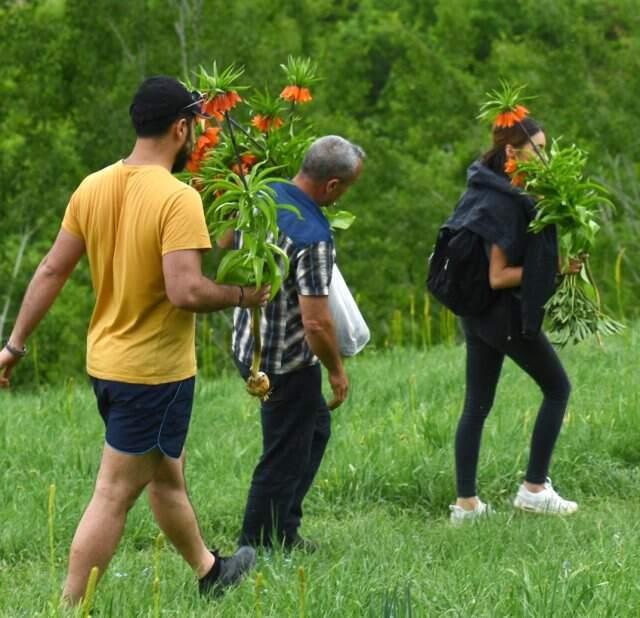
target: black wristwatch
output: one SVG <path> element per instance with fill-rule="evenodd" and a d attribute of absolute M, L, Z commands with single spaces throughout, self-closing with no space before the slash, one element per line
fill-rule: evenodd
<path fill-rule="evenodd" d="M 27 349 L 25 345 L 21 350 L 12 346 L 8 341 L 5 345 L 5 348 L 9 353 L 18 358 L 22 358 L 26 356 L 27 352 Z"/>

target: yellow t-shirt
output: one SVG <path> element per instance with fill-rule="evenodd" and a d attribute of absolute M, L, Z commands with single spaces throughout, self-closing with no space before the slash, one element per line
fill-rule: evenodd
<path fill-rule="evenodd" d="M 162 256 L 172 251 L 188 249 L 211 249 L 211 243 L 199 194 L 192 188 L 179 181 L 160 165 L 130 166 L 120 161 L 86 177 L 71 197 L 62 225 L 63 229 L 84 241 L 89 261 L 96 302 L 89 328 L 87 346 L 87 372 L 95 378 L 142 384 L 159 384 L 186 379 L 196 374 L 195 341 L 195 314 L 172 306 L 167 297 L 162 268 Z"/>

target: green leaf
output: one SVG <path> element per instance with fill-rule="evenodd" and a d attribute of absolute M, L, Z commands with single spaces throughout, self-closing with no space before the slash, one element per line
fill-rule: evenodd
<path fill-rule="evenodd" d="M 336 211 L 328 210 L 326 214 L 331 228 L 337 230 L 348 230 L 352 226 L 357 217 L 350 212 L 345 210 L 338 210 Z"/>
<path fill-rule="evenodd" d="M 253 285 L 255 281 L 253 269 L 246 264 L 246 256 L 244 252 L 240 250 L 229 250 L 223 257 L 219 265 L 216 277 L 216 281 L 220 283 L 239 285 Z"/>

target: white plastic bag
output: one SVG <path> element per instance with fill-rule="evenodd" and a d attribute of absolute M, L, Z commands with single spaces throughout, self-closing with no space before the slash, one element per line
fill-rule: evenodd
<path fill-rule="evenodd" d="M 336 264 L 334 263 L 329 291 L 329 306 L 335 325 L 340 352 L 344 356 L 354 356 L 362 350 L 370 340 L 370 331 L 345 281 Z"/>

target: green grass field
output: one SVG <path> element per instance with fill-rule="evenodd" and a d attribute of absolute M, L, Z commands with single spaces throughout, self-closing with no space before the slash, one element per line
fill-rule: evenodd
<path fill-rule="evenodd" d="M 349 402 L 334 414 L 333 435 L 326 459 L 308 499 L 303 534 L 322 544 L 315 555 L 261 555 L 254 575 L 218 602 L 199 599 L 192 574 L 171 547 L 161 548 L 159 614 L 154 607 L 155 541 L 158 531 L 144 499 L 132 510 L 122 544 L 96 594 L 94 616 L 350 617 L 355 616 L 566 617 L 640 616 L 640 449 L 638 369 L 640 362 L 640 329 L 636 329 L 600 348 L 593 343 L 562 351 L 574 388 L 565 425 L 555 454 L 552 477 L 561 494 L 580 502 L 580 512 L 568 520 L 514 513 L 509 505 L 526 465 L 529 437 L 540 397 L 533 383 L 510 363 L 506 365 L 495 408 L 486 426 L 479 473 L 481 497 L 493 505 L 498 514 L 481 524 L 454 530 L 448 523 L 448 505 L 454 497 L 452 440 L 463 397 L 463 347 L 439 347 L 427 352 L 395 350 L 368 354 L 349 363 L 353 391 Z M 72 382 L 32 394 L 17 392 L 0 396 L 0 615 L 9 617 L 54 615 L 71 537 L 90 494 L 100 455 L 103 429 L 90 390 L 83 381 Z M 255 401 L 244 394 L 241 381 L 233 375 L 200 383 L 188 445 L 187 470 L 191 493 L 207 541 L 227 552 L 234 549 L 250 475 L 260 448 L 259 418 Z M 47 496 L 51 482 L 56 484 L 54 523 L 55 568 L 52 574 L 48 532 Z"/>

